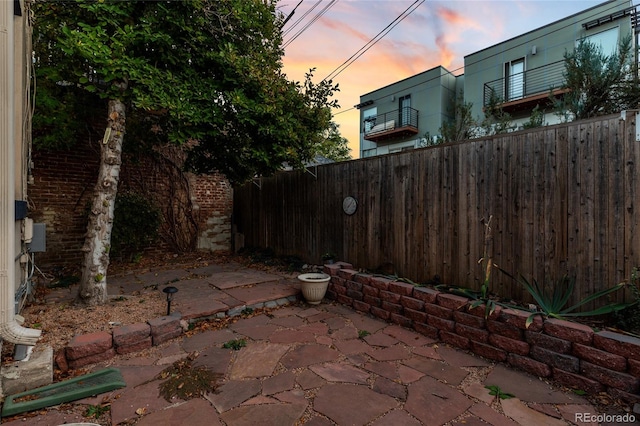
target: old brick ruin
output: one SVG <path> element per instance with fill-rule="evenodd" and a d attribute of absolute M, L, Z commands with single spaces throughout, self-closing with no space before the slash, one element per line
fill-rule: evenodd
<path fill-rule="evenodd" d="M 233 197 L 232 186 L 222 174 L 198 175 L 182 172 L 179 167 L 180 158 L 165 152 L 123 159 L 119 191 L 131 191 L 148 196 L 162 210 L 163 218 L 157 241 L 147 252 L 187 251 L 197 249 L 219 252 L 231 250 L 231 220 Z M 93 192 L 98 172 L 99 148 L 96 143 L 87 143 L 68 150 L 35 150 L 33 154 L 33 170 L 34 182 L 29 187 L 29 215 L 36 222 L 46 223 L 46 252 L 36 254 L 36 264 L 42 267 L 79 266 L 87 223 L 87 211 Z"/>

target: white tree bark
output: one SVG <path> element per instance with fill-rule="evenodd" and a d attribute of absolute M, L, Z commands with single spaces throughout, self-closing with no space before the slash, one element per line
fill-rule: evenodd
<path fill-rule="evenodd" d="M 125 105 L 119 100 L 110 100 L 108 108 L 108 125 L 101 146 L 101 158 L 98 179 L 95 187 L 93 201 L 89 215 L 87 231 L 83 248 L 84 255 L 83 270 L 77 300 L 80 304 L 92 306 L 106 303 L 108 299 L 107 290 L 107 276 L 115 203 L 122 159 L 122 147 L 125 130 Z"/>

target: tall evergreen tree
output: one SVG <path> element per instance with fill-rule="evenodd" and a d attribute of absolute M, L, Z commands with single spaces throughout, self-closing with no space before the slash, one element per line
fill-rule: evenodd
<path fill-rule="evenodd" d="M 631 37 L 627 37 L 621 41 L 616 52 L 610 55 L 606 55 L 600 46 L 594 44 L 587 40 L 581 40 L 575 50 L 565 53 L 564 89 L 568 89 L 561 99 L 553 99 L 557 113 L 564 116 L 568 113 L 574 119 L 582 119 L 614 113 L 627 109 L 636 109 L 640 104 L 640 86 L 637 74 L 637 65 L 633 60 L 635 56 L 632 47 Z"/>

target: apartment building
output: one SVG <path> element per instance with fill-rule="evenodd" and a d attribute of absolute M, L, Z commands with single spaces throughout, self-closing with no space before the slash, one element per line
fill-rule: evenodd
<path fill-rule="evenodd" d="M 634 48 L 637 47 L 638 21 L 636 9 L 631 0 L 611 0 L 464 57 L 464 74 L 456 76 L 440 66 L 363 95 L 357 106 L 360 110 L 360 158 L 385 154 L 428 145 L 433 137 L 439 135 L 442 124 L 449 119 L 456 96 L 462 96 L 463 102 L 472 104 L 472 117 L 482 118 L 486 107 L 492 98 L 498 100 L 503 110 L 511 115 L 514 131 L 530 119 L 531 113 L 536 107 L 544 113 L 543 124 L 555 124 L 561 119 L 553 110 L 549 94 L 559 97 L 563 96 L 564 72 L 564 53 L 573 50 L 582 39 L 598 45 L 605 54 L 614 53 L 622 39 L 631 35 Z"/>
<path fill-rule="evenodd" d="M 428 143 L 429 134 L 436 135 L 443 121 L 449 119 L 451 105 L 460 84 L 459 79 L 441 65 L 432 69 L 413 76 L 361 96 L 360 104 L 355 106 L 360 109 L 360 132 L 361 136 L 360 147 L 360 157 L 386 154 L 419 147 Z"/>

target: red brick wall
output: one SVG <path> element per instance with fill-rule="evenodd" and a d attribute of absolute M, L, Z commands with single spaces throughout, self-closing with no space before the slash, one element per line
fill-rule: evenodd
<path fill-rule="evenodd" d="M 36 254 L 36 262 L 42 269 L 57 266 L 80 266 L 82 261 L 82 247 L 86 230 L 86 211 L 91 199 L 97 175 L 99 148 L 96 143 L 90 143 L 65 151 L 34 150 L 34 183 L 29 186 L 29 215 L 37 222 L 45 222 L 47 227 L 47 252 Z M 167 168 L 160 167 L 149 158 L 134 161 L 124 158 L 118 190 L 130 190 L 150 195 L 155 203 L 165 207 L 171 195 L 174 203 L 183 202 L 185 208 L 176 208 L 174 222 L 190 225 L 183 232 L 193 232 L 193 248 L 217 251 L 230 249 L 231 233 L 232 187 L 222 174 L 202 176 L 185 175 L 185 185 L 176 185 L 176 176 L 165 173 Z M 167 235 L 166 226 L 159 239 L 147 251 L 167 251 L 173 247 L 172 238 Z M 184 187 L 190 193 L 183 196 L 174 193 Z M 186 220 L 187 216 L 194 220 Z"/>
<path fill-rule="evenodd" d="M 46 222 L 46 236 L 47 252 L 35 254 L 36 263 L 42 267 L 58 265 L 80 266 L 81 262 L 81 250 L 87 225 L 86 208 L 90 200 L 97 177 L 97 166 L 99 158 L 98 148 L 86 145 L 78 147 L 71 151 L 50 152 L 39 150 L 33 151 L 34 171 L 33 169 L 34 183 L 28 187 L 29 205 L 29 215 L 36 222 Z"/>
<path fill-rule="evenodd" d="M 231 218 L 233 207 L 233 194 L 231 185 L 223 175 L 219 174 L 214 175 L 192 176 L 194 196 L 192 200 L 199 210 L 199 231 L 197 248 L 214 251 L 231 251 Z"/>

